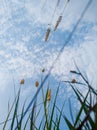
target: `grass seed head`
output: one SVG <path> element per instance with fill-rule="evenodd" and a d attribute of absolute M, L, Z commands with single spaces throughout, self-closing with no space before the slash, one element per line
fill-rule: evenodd
<path fill-rule="evenodd" d="M 50 88 L 47 92 L 47 101 L 50 101 L 51 99 L 51 90 Z"/>
<path fill-rule="evenodd" d="M 54 31 L 56 31 L 57 27 L 58 27 L 60 22 L 61 22 L 62 18 L 62 16 L 59 16 L 59 17 L 54 28 Z"/>
<path fill-rule="evenodd" d="M 43 67 L 42 72 L 45 72 L 45 68 L 44 69 Z"/>
<path fill-rule="evenodd" d="M 72 79 L 71 83 L 76 83 L 76 79 Z"/>
<path fill-rule="evenodd" d="M 62 18 L 62 16 L 59 16 L 58 21 L 59 22 L 61 22 Z"/>
<path fill-rule="evenodd" d="M 45 40 L 46 41 L 47 41 L 50 33 L 50 28 L 48 28 L 46 33 Z"/>
<path fill-rule="evenodd" d="M 39 86 L 39 82 L 37 80 L 35 83 L 36 88 L 37 87 Z"/>
<path fill-rule="evenodd" d="M 20 84 L 24 84 L 25 82 L 25 80 L 23 78 L 20 82 Z"/>

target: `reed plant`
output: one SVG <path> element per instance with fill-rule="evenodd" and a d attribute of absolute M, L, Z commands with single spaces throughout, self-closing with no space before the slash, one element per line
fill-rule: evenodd
<path fill-rule="evenodd" d="M 62 125 L 66 126 L 66 130 L 96 130 L 97 128 L 97 91 L 92 87 L 87 79 L 87 77 L 82 74 L 78 67 L 75 67 L 78 68 L 75 70 L 71 70 L 70 73 L 77 77 L 82 80 L 80 80 L 73 78 L 72 80 L 68 81 L 61 81 L 64 82 L 64 87 L 69 86 L 67 87 L 71 87 L 74 92 L 74 96 L 75 96 L 79 105 L 77 109 L 77 113 L 75 114 L 72 108 L 74 106 L 73 105 L 68 99 L 69 105 L 69 112 L 70 116 L 68 119 L 68 114 L 65 113 L 64 110 L 66 107 L 64 102 L 61 108 L 58 105 L 57 101 L 59 97 L 58 95 L 59 91 L 60 85 L 57 87 L 55 96 L 54 97 L 51 88 L 48 86 L 45 92 L 43 88 L 42 87 L 41 93 L 42 91 L 42 100 L 40 104 L 38 102 L 38 96 L 36 99 L 33 104 L 32 108 L 28 111 L 28 118 L 27 116 L 24 122 L 23 115 L 25 108 L 25 102 L 22 108 L 22 110 L 20 114 L 18 114 L 18 110 L 20 105 L 19 100 L 20 102 L 20 93 L 21 89 L 20 88 L 16 96 L 12 105 L 12 106 L 9 107 L 10 109 L 5 121 L 1 123 L 0 124 L 1 125 L 3 125 L 3 130 L 14 130 L 15 126 L 17 126 L 17 130 L 63 130 L 62 127 Z M 78 88 L 77 86 L 81 86 L 80 85 L 85 87 L 86 89 L 86 94 L 82 93 Z M 39 84 L 39 83 L 40 82 L 36 81 L 35 85 L 38 90 Z M 24 84 L 24 79 L 19 83 L 22 85 Z M 9 122 L 10 126 L 9 129 L 7 125 Z M 38 109 L 38 106 L 41 105 L 40 109 Z M 12 118 L 10 118 L 10 115 L 12 115 Z"/>

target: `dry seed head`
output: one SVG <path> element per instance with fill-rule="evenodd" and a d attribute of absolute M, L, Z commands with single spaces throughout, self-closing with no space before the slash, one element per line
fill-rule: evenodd
<path fill-rule="evenodd" d="M 42 72 L 45 72 L 45 68 L 44 69 L 43 67 Z"/>
<path fill-rule="evenodd" d="M 39 86 L 39 82 L 37 80 L 35 83 L 36 88 L 37 87 Z"/>
<path fill-rule="evenodd" d="M 47 101 L 50 101 L 51 99 L 51 89 L 47 91 Z"/>
<path fill-rule="evenodd" d="M 20 84 L 24 84 L 25 80 L 23 78 L 20 82 Z"/>
<path fill-rule="evenodd" d="M 62 16 L 59 16 L 58 21 L 59 22 L 61 22 L 62 18 Z"/>
<path fill-rule="evenodd" d="M 57 27 L 58 27 L 60 22 L 61 22 L 62 18 L 62 16 L 59 16 L 59 17 L 54 28 L 54 31 L 56 31 Z"/>
<path fill-rule="evenodd" d="M 72 79 L 71 83 L 76 83 L 76 79 Z"/>
<path fill-rule="evenodd" d="M 46 41 L 47 41 L 50 33 L 50 28 L 48 28 L 46 33 L 45 40 Z"/>
<path fill-rule="evenodd" d="M 59 23 L 57 22 L 54 28 L 54 30 L 55 32 L 57 28 Z"/>

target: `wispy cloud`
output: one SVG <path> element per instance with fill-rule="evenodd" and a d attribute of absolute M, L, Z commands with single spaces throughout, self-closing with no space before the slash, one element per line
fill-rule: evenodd
<path fill-rule="evenodd" d="M 83 0 L 79 2 L 78 0 L 70 1 L 64 13 L 62 21 L 59 26 L 56 32 L 53 32 L 53 28 L 55 24 L 58 17 L 62 11 L 64 7 L 64 2 L 65 1 L 61 0 L 54 17 L 52 21 L 50 38 L 49 38 L 48 42 L 44 42 L 45 33 L 49 23 L 50 23 L 51 19 L 56 3 L 56 1 L 48 0 L 43 8 L 44 2 L 43 0 L 39 1 L 40 0 L 34 1 L 30 0 L 20 1 L 19 0 L 11 1 L 6 0 L 6 2 L 0 2 L 0 19 L 1 17 L 0 24 L 0 67 L 2 68 L 2 72 L 0 69 L 0 81 L 3 84 L 0 84 L 0 88 L 4 89 L 7 84 L 11 81 L 12 83 L 12 78 L 8 78 L 4 79 L 1 77 L 4 77 L 6 72 L 9 74 L 14 73 L 15 80 L 19 82 L 21 78 L 29 79 L 30 78 L 36 78 L 41 73 L 41 69 L 45 67 L 47 72 L 51 66 L 53 62 L 56 58 L 61 48 L 65 42 L 80 15 L 86 4 L 88 0 L 85 1 Z M 97 35 L 97 28 L 96 5 L 96 0 L 94 0 L 91 6 L 88 10 L 84 17 L 84 18 L 78 27 L 70 42 L 68 43 L 60 57 L 54 66 L 53 71 L 52 69 L 51 75 L 57 80 L 61 80 L 68 77 L 65 76 L 68 75 L 70 70 L 75 68 L 73 61 L 74 58 L 76 62 L 81 69 L 81 70 L 86 72 L 91 82 L 93 76 L 94 81 L 93 81 L 95 85 L 97 81 L 95 74 L 97 70 L 96 56 L 97 54 L 96 50 L 97 46 L 96 42 L 97 40 L 96 33 Z M 28 92 L 30 90 L 28 86 Z M 6 85 L 5 84 L 6 81 Z"/>

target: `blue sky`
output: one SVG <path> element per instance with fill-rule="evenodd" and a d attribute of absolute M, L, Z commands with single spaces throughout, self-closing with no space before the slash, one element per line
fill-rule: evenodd
<path fill-rule="evenodd" d="M 48 42 L 44 42 L 46 30 L 49 26 L 53 13 L 57 0 L 47 0 L 45 4 L 45 0 L 1 0 L 0 3 L 0 107 L 0 113 L 4 113 L 2 117 L 0 115 L 0 121 L 4 120 L 7 110 L 7 106 L 8 100 L 12 101 L 13 97 L 14 85 L 15 83 L 16 91 L 19 87 L 20 79 L 25 79 L 25 83 L 22 89 L 21 97 L 23 99 L 27 97 L 31 98 L 33 92 L 33 96 L 36 91 L 34 84 L 36 80 L 40 80 L 42 75 L 41 72 L 42 68 L 46 69 L 45 76 L 49 70 L 53 62 L 56 58 L 76 23 L 80 16 L 84 8 L 88 1 L 89 0 L 70 0 L 64 12 L 62 20 L 58 28 L 54 33 L 53 29 L 55 24 L 63 9 L 65 4 L 65 0 L 60 0 L 59 6 L 57 7 L 51 26 L 50 24 L 51 31 Z M 97 81 L 96 70 L 97 72 L 97 63 L 96 59 L 97 53 L 97 14 L 96 16 L 97 9 L 96 4 L 97 6 L 97 0 L 92 0 L 92 4 L 88 9 L 76 30 L 70 41 L 65 47 L 53 68 L 50 75 L 49 80 L 51 84 L 51 88 L 55 91 L 56 87 L 53 87 L 54 81 L 58 83 L 61 80 L 66 80 L 72 77 L 69 77 L 69 71 L 75 68 L 73 61 L 73 58 L 82 71 L 86 73 L 88 77 L 90 82 L 96 87 Z M 61 100 L 63 94 L 65 99 L 66 97 L 64 93 L 65 89 L 61 87 L 59 96 Z M 72 91 L 69 89 L 67 89 L 67 95 L 72 95 Z"/>

